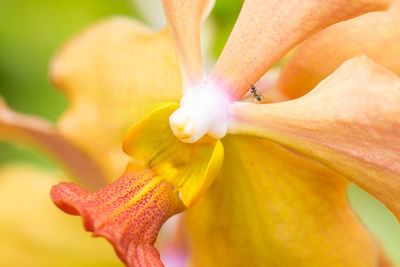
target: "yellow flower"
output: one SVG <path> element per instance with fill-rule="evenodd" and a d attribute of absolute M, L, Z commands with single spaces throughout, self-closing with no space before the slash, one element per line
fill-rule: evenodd
<path fill-rule="evenodd" d="M 170 216 L 188 207 L 186 219 L 190 233 L 192 262 L 193 266 L 373 266 L 387 264 L 373 239 L 347 204 L 346 189 L 350 180 L 381 200 L 399 219 L 400 209 L 398 195 L 400 168 L 398 159 L 400 144 L 400 78 L 362 55 L 346 62 L 308 94 L 297 99 L 280 103 L 256 104 L 241 101 L 254 83 L 282 56 L 300 42 L 331 24 L 369 12 L 387 8 L 390 1 L 347 1 L 343 0 L 323 1 L 306 0 L 301 2 L 247 0 L 223 52 L 209 75 L 205 75 L 201 62 L 200 43 L 200 25 L 213 4 L 206 0 L 186 1 L 163 0 L 163 4 L 178 53 L 177 59 L 168 30 L 153 34 L 128 19 L 111 19 L 90 29 L 65 46 L 52 64 L 52 80 L 70 96 L 72 105 L 59 124 L 60 132 L 87 152 L 102 169 L 109 181 L 121 172 L 129 160 L 119 149 L 123 135 L 132 124 L 136 123 L 125 138 L 123 148 L 134 160 L 126 169 L 122 177 L 107 187 L 91 193 L 69 183 L 62 183 L 52 189 L 52 200 L 67 213 L 82 215 L 87 230 L 106 237 L 112 243 L 123 262 L 130 266 L 160 266 L 158 251 L 152 247 L 161 224 Z M 281 98 L 299 96 L 295 94 L 295 81 L 288 87 L 280 85 Z M 183 96 L 179 104 L 165 104 L 158 106 L 145 116 L 155 106 L 164 102 L 178 101 L 183 88 Z M 284 73 L 290 77 L 292 71 L 289 63 Z M 179 63 L 184 87 L 180 86 Z M 264 90 L 256 85 L 256 95 Z"/>

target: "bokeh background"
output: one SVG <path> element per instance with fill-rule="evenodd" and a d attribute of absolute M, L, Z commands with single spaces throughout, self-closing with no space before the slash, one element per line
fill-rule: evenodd
<path fill-rule="evenodd" d="M 51 86 L 48 77 L 48 67 L 52 56 L 63 43 L 81 30 L 97 21 L 112 15 L 121 14 L 126 15 L 141 21 L 154 29 L 160 29 L 165 25 L 165 21 L 159 0 L 116 0 L 112 1 L 106 0 L 60 0 L 56 1 L 48 0 L 0 0 L 0 94 L 12 109 L 25 113 L 34 114 L 55 122 L 66 108 L 67 102 L 66 98 Z M 355 186 L 351 186 L 349 190 L 349 197 L 353 207 L 370 230 L 382 244 L 391 259 L 400 267 L 400 228 L 395 218 L 383 205 Z M 204 33 L 204 45 L 206 61 L 210 65 L 214 62 L 221 50 L 232 28 L 241 5 L 241 0 L 218 0 L 210 18 L 206 23 Z M 45 170 L 59 171 L 58 166 L 49 159 L 30 148 L 0 140 L 0 170 L 17 162 L 23 162 L 36 165 Z M 10 230 L 2 224 L 2 211 L 13 206 L 12 198 L 15 194 L 11 192 L 9 200 L 2 195 L 0 206 L 0 252 L 1 258 L 8 256 L 4 253 L 9 246 L 18 247 L 18 244 L 9 244 L 6 242 L 18 242 L 1 238 Z M 27 251 L 15 254 L 21 257 L 27 257 L 26 262 L 33 263 L 19 266 L 51 266 L 38 260 L 29 246 L 25 246 L 21 249 Z M 92 266 L 121 266 L 116 258 L 111 260 L 105 265 L 96 264 Z M 8 262 L 0 260 L 0 266 L 18 266 Z M 89 262 L 80 262 L 79 266 L 91 266 Z M 77 266 L 72 261 L 64 266 Z M 35 265 L 35 259 L 42 264 Z M 73 218 L 77 223 L 81 218 Z M 24 243 L 22 235 L 19 242 Z M 25 223 L 29 223 L 28 215 Z M 36 210 L 33 205 L 30 210 Z"/>

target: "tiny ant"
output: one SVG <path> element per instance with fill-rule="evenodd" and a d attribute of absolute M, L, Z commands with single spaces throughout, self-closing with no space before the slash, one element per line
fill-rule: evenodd
<path fill-rule="evenodd" d="M 257 94 L 257 90 L 255 86 L 253 85 L 251 85 L 250 88 L 251 91 L 249 91 L 253 94 L 253 98 L 255 98 L 259 101 L 261 101 L 261 99 L 262 95 Z"/>

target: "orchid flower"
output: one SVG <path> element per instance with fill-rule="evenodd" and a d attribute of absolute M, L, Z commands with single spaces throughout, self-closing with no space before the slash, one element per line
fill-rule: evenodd
<path fill-rule="evenodd" d="M 301 2 L 245 0 L 237 22 L 219 59 L 209 75 L 204 73 L 200 50 L 200 26 L 214 3 L 205 0 L 185 1 L 163 0 L 170 31 L 164 30 L 154 34 L 128 19 L 112 19 L 89 29 L 62 49 L 52 64 L 52 79 L 56 86 L 66 91 L 74 103 L 59 123 L 59 131 L 85 149 L 111 180 L 126 166 L 122 177 L 96 192 L 89 192 L 71 183 L 61 183 L 52 189 L 51 196 L 56 205 L 67 213 L 82 216 L 85 228 L 98 236 L 104 236 L 111 242 L 121 260 L 128 266 L 163 266 L 153 245 L 161 225 L 172 215 L 186 210 L 186 220 L 190 232 L 192 264 L 196 266 L 351 266 L 385 266 L 385 257 L 371 236 L 352 211 L 347 201 L 346 189 L 350 180 L 383 202 L 399 219 L 400 206 L 397 196 L 400 174 L 398 158 L 400 151 L 399 115 L 400 111 L 400 80 L 397 75 L 364 56 L 359 56 L 347 61 L 309 93 L 296 99 L 279 103 L 253 103 L 243 102 L 250 87 L 283 55 L 310 36 L 332 24 L 370 12 L 387 9 L 391 1 L 376 0 L 350 1 L 339 0 L 325 1 L 306 0 Z M 128 158 L 118 150 L 125 129 L 134 123 L 122 143 Z M 292 86 L 278 88 L 283 99 L 293 97 L 285 88 L 296 91 Z M 285 75 L 292 75 L 289 63 Z M 105 90 L 100 96 L 97 90 Z M 115 57 L 116 52 L 123 56 Z"/>

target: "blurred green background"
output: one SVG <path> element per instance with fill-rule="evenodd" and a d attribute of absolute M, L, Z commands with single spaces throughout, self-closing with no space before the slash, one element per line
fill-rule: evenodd
<path fill-rule="evenodd" d="M 163 24 L 164 19 L 160 17 L 160 9 L 158 1 L 136 0 L 138 1 L 118 0 L 111 1 L 105 0 L 55 1 L 47 0 L 0 0 L 0 95 L 4 97 L 9 106 L 15 110 L 40 116 L 49 120 L 55 122 L 67 105 L 65 97 L 60 93 L 52 88 L 48 79 L 48 66 L 52 56 L 63 43 L 73 35 L 94 22 L 109 15 L 122 14 L 136 18 L 147 24 L 159 27 Z M 355 186 L 351 186 L 349 192 L 350 200 L 353 206 L 370 230 L 381 242 L 392 259 L 400 266 L 400 228 L 395 218 L 383 205 Z M 232 28 L 241 5 L 241 0 L 218 1 L 213 11 L 208 27 L 212 27 L 213 36 L 209 54 L 210 61 L 214 60 L 221 50 Z M 23 161 L 32 162 L 46 168 L 57 168 L 53 163 L 33 150 L 14 144 L 0 142 L 0 164 L 2 165 L 17 161 Z M 159 12 L 154 16 L 147 12 L 143 12 L 146 7 L 153 8 L 156 4 Z"/>

